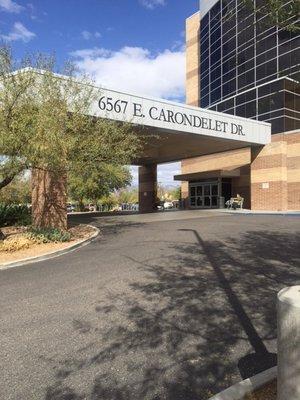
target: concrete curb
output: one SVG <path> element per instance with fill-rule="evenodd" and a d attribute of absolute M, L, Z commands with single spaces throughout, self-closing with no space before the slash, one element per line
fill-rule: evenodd
<path fill-rule="evenodd" d="M 277 377 L 277 366 L 275 366 L 254 376 L 244 380 L 230 387 L 216 395 L 210 398 L 209 400 L 243 400 L 244 396 L 258 389 L 273 380 Z"/>
<path fill-rule="evenodd" d="M 16 261 L 0 264 L 0 272 L 7 269 L 22 266 L 28 264 L 35 263 L 58 257 L 59 256 L 66 254 L 85 246 L 92 242 L 95 238 L 99 235 L 100 231 L 99 229 L 91 225 L 86 225 L 95 229 L 95 233 L 89 238 L 76 243 L 65 248 L 60 250 L 50 252 L 40 256 L 36 256 L 23 259 Z"/>

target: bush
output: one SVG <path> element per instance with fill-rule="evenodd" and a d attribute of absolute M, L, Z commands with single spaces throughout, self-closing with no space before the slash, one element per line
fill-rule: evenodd
<path fill-rule="evenodd" d="M 30 228 L 29 232 L 31 236 L 35 241 L 39 243 L 60 242 L 67 242 L 71 240 L 71 234 L 68 232 L 62 231 L 58 229 L 54 228 L 32 228 L 34 227 Z"/>
<path fill-rule="evenodd" d="M 17 235 L 14 235 L 5 239 L 5 240 L 0 243 L 0 251 L 11 252 L 17 251 L 19 250 L 26 249 L 33 245 L 35 242 L 31 236 L 27 234 L 21 234 Z"/>
<path fill-rule="evenodd" d="M 0 227 L 15 225 L 29 225 L 31 222 L 31 213 L 29 209 L 26 205 L 16 205 L 12 204 L 8 205 L 4 204 L 0 204 Z"/>

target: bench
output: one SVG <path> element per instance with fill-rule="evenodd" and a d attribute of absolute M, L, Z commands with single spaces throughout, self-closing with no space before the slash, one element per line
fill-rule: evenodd
<path fill-rule="evenodd" d="M 228 209 L 234 209 L 238 208 L 243 209 L 244 198 L 240 197 L 235 197 L 237 198 L 232 198 L 226 202 L 226 205 Z"/>

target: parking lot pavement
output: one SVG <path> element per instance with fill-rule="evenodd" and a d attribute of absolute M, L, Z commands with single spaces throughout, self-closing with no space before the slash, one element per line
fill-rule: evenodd
<path fill-rule="evenodd" d="M 219 215 L 201 213 L 191 217 L 149 221 L 146 217 L 140 218 L 101 219 L 94 216 L 72 217 L 72 222 L 90 222 L 102 228 L 102 234 L 96 241 L 82 249 L 56 259 L 0 272 L 1 323 L 0 328 L 0 398 L 8 400 L 34 400 L 38 399 L 71 400 L 88 399 L 123 400 L 160 399 L 205 400 L 215 393 L 246 377 L 276 363 L 276 293 L 283 287 L 300 283 L 300 218 L 295 216 Z"/>

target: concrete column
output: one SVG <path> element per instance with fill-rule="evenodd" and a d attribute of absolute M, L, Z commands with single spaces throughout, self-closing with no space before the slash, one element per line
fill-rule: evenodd
<path fill-rule="evenodd" d="M 278 298 L 277 302 L 278 306 L 278 376 L 277 383 L 278 393 L 277 400 L 300 400 L 300 285 L 282 289 L 278 294 Z"/>
<path fill-rule="evenodd" d="M 34 169 L 32 172 L 32 213 L 33 225 L 36 227 L 40 227 L 44 228 L 53 227 L 63 230 L 67 230 L 67 217 L 66 204 L 67 200 L 66 187 L 67 182 L 66 175 L 63 174 L 59 175 L 44 170 Z"/>
<path fill-rule="evenodd" d="M 147 213 L 155 211 L 155 206 L 157 199 L 157 164 L 152 164 L 150 165 L 146 165 L 139 167 L 139 211 L 142 213 Z"/>

